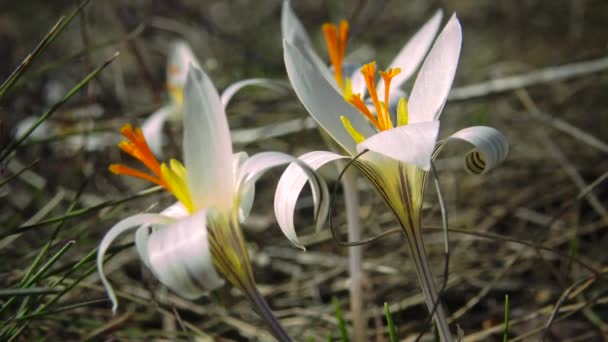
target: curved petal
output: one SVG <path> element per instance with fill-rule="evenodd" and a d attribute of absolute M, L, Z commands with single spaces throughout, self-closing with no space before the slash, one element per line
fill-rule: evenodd
<path fill-rule="evenodd" d="M 217 91 L 206 74 L 202 70 L 191 66 L 185 88 L 184 109 L 184 141 L 183 145 L 185 166 L 188 171 L 187 182 L 195 209 L 200 209 L 213 206 L 219 209 L 227 210 L 232 207 L 234 185 L 232 176 L 232 149 L 227 119 Z"/>
<path fill-rule="evenodd" d="M 293 163 L 302 170 L 304 174 L 310 182 L 312 190 L 314 206 L 314 214 L 316 218 L 325 213 L 328 204 L 329 194 L 326 183 L 303 161 L 281 152 L 263 152 L 254 155 L 245 161 L 241 167 L 239 178 L 239 192 L 242 193 L 249 191 L 249 187 L 254 185 L 255 181 L 265 173 L 269 169 L 286 164 Z"/>
<path fill-rule="evenodd" d="M 474 145 L 474 149 L 468 152 L 465 157 L 465 170 L 471 174 L 483 174 L 495 167 L 503 161 L 504 161 L 509 151 L 509 145 L 505 136 L 500 132 L 493 128 L 485 126 L 475 126 L 463 129 L 455 133 L 441 142 L 437 150 L 436 154 L 443 148 L 444 144 L 451 140 L 462 140 Z"/>
<path fill-rule="evenodd" d="M 147 240 L 148 236 L 151 232 L 160 228 L 159 225 L 143 225 L 138 228 L 135 234 L 135 245 L 143 263 L 149 268 L 151 268 L 148 258 L 147 245 Z M 186 207 L 181 203 L 181 202 L 177 202 L 163 210 L 160 215 L 167 217 L 171 219 L 176 220 L 182 219 L 190 215 Z"/>
<path fill-rule="evenodd" d="M 253 182 L 239 193 L 239 210 L 238 215 L 240 223 L 241 222 L 245 221 L 249 214 L 253 205 L 255 194 L 255 185 Z M 247 153 L 243 152 L 238 152 L 233 155 L 233 170 L 234 184 L 239 184 L 239 180 L 243 163 L 249 158 Z"/>
<path fill-rule="evenodd" d="M 140 255 L 142 259 L 146 258 L 150 269 L 158 279 L 162 283 L 181 296 L 190 299 L 198 298 L 207 291 L 214 289 L 223 285 L 224 281 L 215 270 L 209 244 L 207 238 L 206 212 L 202 210 L 193 215 L 175 222 L 170 226 L 152 230 L 140 241 L 147 244 L 147 248 L 139 252 L 145 251 L 148 255 Z"/>
<path fill-rule="evenodd" d="M 399 87 L 412 76 L 422 61 L 431 45 L 436 35 L 443 16 L 443 10 L 438 10 L 414 35 L 405 45 L 396 56 L 390 64 L 388 68 L 401 68 L 401 72 L 392 79 L 390 86 L 391 90 Z M 384 95 L 384 82 L 381 78 L 377 86 L 378 94 L 381 99 Z"/>
<path fill-rule="evenodd" d="M 104 273 L 103 267 L 104 257 L 106 252 L 114 240 L 128 231 L 139 227 L 143 225 L 167 225 L 175 222 L 171 218 L 155 214 L 139 214 L 127 218 L 119 222 L 108 231 L 102 240 L 98 248 L 97 259 L 97 267 L 100 278 L 105 289 L 112 303 L 112 311 L 115 312 L 118 306 L 117 298 L 111 286 Z"/>
<path fill-rule="evenodd" d="M 221 95 L 221 101 L 225 108 L 227 106 L 234 95 L 239 91 L 245 87 L 250 86 L 259 86 L 264 87 L 277 92 L 284 92 L 287 90 L 291 90 L 289 83 L 281 80 L 277 80 L 262 78 L 253 78 L 239 81 L 232 84 L 225 89 L 224 90 Z"/>
<path fill-rule="evenodd" d="M 297 201 L 300 194 L 303 188 L 310 176 L 307 174 L 306 169 L 297 164 L 292 164 L 285 170 L 278 183 L 274 200 L 274 206 L 275 214 L 278 223 L 285 236 L 297 247 L 304 249 L 297 237 L 294 224 L 294 214 Z M 348 159 L 349 157 L 326 151 L 312 151 L 301 156 L 297 159 L 304 163 L 313 170 L 316 170 L 328 163 L 340 159 Z M 316 218 L 317 230 L 321 227 L 325 221 L 329 207 L 320 204 Z"/>
<path fill-rule="evenodd" d="M 357 145 L 357 150 L 359 153 L 366 149 L 389 157 L 403 162 L 407 164 L 414 165 L 428 171 L 435 146 L 439 129 L 439 121 L 432 121 L 396 127 L 392 129 L 380 132 Z"/>
<path fill-rule="evenodd" d="M 163 127 L 168 118 L 176 112 L 176 107 L 169 105 L 160 108 L 149 116 L 144 122 L 142 126 L 142 130 L 148 144 L 153 153 L 158 156 L 162 155 L 163 135 Z"/>
<path fill-rule="evenodd" d="M 178 40 L 172 44 L 167 67 L 167 83 L 170 87 L 174 87 L 181 89 L 184 87 L 187 77 L 189 66 L 193 65 L 200 69 L 200 64 L 194 54 L 190 46 L 184 40 Z"/>
<path fill-rule="evenodd" d="M 331 85 L 337 89 L 337 85 L 328 67 L 315 51 L 310 39 L 301 22 L 292 10 L 289 0 L 284 0 L 283 2 L 281 20 L 281 31 L 283 40 L 287 40 L 299 48 L 316 67 L 321 74 Z"/>
<path fill-rule="evenodd" d="M 324 130 L 340 145 L 352 155 L 355 151 L 355 143 L 353 139 L 344 127 L 340 119 L 341 115 L 346 116 L 355 129 L 365 136 L 370 136 L 375 132 L 357 109 L 345 101 L 340 93 L 333 88 L 321 75 L 318 71 L 301 53 L 299 49 L 288 41 L 284 40 L 284 58 L 289 79 L 296 93 L 303 105 Z"/>
<path fill-rule="evenodd" d="M 429 121 L 438 119 L 448 96 L 454 77 L 458 63 L 462 39 L 462 34 L 460 24 L 455 14 L 450 19 L 443 30 L 439 35 L 424 62 L 414 84 L 408 103 L 409 123 Z"/>

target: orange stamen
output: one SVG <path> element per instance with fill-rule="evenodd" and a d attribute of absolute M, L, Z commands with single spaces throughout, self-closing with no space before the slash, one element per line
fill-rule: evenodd
<path fill-rule="evenodd" d="M 346 99 L 349 103 L 353 104 L 356 108 L 360 110 L 369 121 L 380 130 L 381 130 L 381 128 L 380 124 L 362 100 L 360 94 L 355 94 Z"/>
<path fill-rule="evenodd" d="M 180 70 L 180 68 L 178 66 L 174 65 L 170 65 L 168 69 L 168 74 L 173 76 L 179 74 Z"/>
<path fill-rule="evenodd" d="M 154 174 L 160 178 L 162 174 L 161 171 L 160 164 L 150 149 L 140 128 L 136 128 L 135 132 L 130 124 L 126 124 L 121 129 L 122 135 L 130 141 L 123 141 L 119 144 L 119 148 L 140 161 L 150 169 Z"/>
<path fill-rule="evenodd" d="M 385 90 L 384 95 L 385 99 L 385 103 L 388 107 L 389 101 L 389 93 L 391 80 L 397 75 L 401 72 L 401 68 L 389 68 L 388 70 L 380 72 L 380 74 L 384 81 Z"/>
<path fill-rule="evenodd" d="M 111 164 L 108 169 L 113 173 L 119 175 L 125 175 L 146 180 L 153 183 L 160 185 L 170 191 L 170 189 L 167 183 L 161 179 L 148 174 L 138 170 L 131 168 L 121 164 Z"/>
<path fill-rule="evenodd" d="M 171 191 L 169 184 L 163 179 L 163 177 L 160 164 L 150 149 L 148 145 L 141 129 L 136 127 L 135 131 L 130 124 L 125 124 L 121 129 L 121 134 L 128 140 L 124 140 L 118 145 L 121 150 L 143 163 L 154 175 L 151 175 L 131 168 L 121 164 L 114 164 L 110 165 L 110 171 L 116 174 L 130 176 L 146 180 L 162 186 Z"/>
<path fill-rule="evenodd" d="M 380 130 L 384 130 L 388 128 L 388 125 L 386 120 L 387 118 L 384 112 L 382 105 L 379 100 L 378 95 L 376 91 L 375 84 L 375 74 L 376 66 L 375 62 L 371 62 L 361 67 L 361 72 L 363 75 L 369 92 L 375 107 L 376 111 L 376 116 L 378 117 L 379 127 Z M 390 120 L 390 118 L 387 119 Z"/>
<path fill-rule="evenodd" d="M 343 84 L 342 65 L 345 53 L 346 44 L 348 36 L 349 26 L 347 20 L 343 20 L 339 23 L 339 27 L 330 23 L 326 23 L 322 25 L 322 30 L 324 34 L 330 60 L 334 69 L 334 76 L 340 88 L 343 88 Z"/>

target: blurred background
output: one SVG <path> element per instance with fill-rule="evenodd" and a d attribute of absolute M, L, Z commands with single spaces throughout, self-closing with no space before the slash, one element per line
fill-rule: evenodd
<path fill-rule="evenodd" d="M 320 28 L 323 23 L 350 19 L 352 34 L 347 47 L 347 61 L 357 64 L 375 60 L 383 69 L 415 31 L 438 9 L 457 14 L 463 26 L 463 48 L 451 98 L 442 115 L 442 137 L 472 125 L 484 124 L 503 131 L 512 145 L 509 157 L 502 166 L 483 176 L 469 176 L 462 169 L 461 158 L 449 157 L 467 152 L 467 146 L 455 144 L 440 155 L 437 164 L 450 219 L 451 252 L 448 287 L 443 297 L 455 323 L 464 330 L 465 341 L 502 341 L 505 294 L 510 297 L 510 340 L 603 341 L 607 332 L 607 215 L 608 94 L 608 2 L 598 0 L 572 1 L 292 1 L 292 5 L 324 58 L 328 60 Z M 4 148 L 89 73 L 119 50 L 120 56 L 61 107 L 0 166 L 0 296 L 2 329 L 13 331 L 14 340 L 129 340 L 168 339 L 267 340 L 271 338 L 243 296 L 229 287 L 195 301 L 186 301 L 161 288 L 131 248 L 119 248 L 105 269 L 122 300 L 118 314 L 113 316 L 90 257 L 106 231 L 119 219 L 143 210 L 155 211 L 171 203 L 169 195 L 156 193 L 129 198 L 149 186 L 144 182 L 111 175 L 107 165 L 129 159 L 116 148 L 119 128 L 126 123 L 138 124 L 168 100 L 165 91 L 166 61 L 171 43 L 179 38 L 188 42 L 219 90 L 243 78 L 260 77 L 285 79 L 280 32 L 281 1 L 155 1 L 89 1 L 0 101 L 0 149 Z M 330 299 L 338 297 L 349 323 L 347 251 L 335 245 L 328 230 L 313 232 L 311 198 L 306 192 L 298 213 L 299 233 L 308 249 L 307 253 L 292 247 L 277 227 L 271 205 L 280 169 L 261 179 L 252 216 L 244 226 L 260 288 L 294 339 L 325 339 L 337 326 Z M 413 339 L 424 329 L 428 314 L 402 236 L 395 234 L 364 246 L 365 299 L 370 340 L 387 341 L 382 305 L 388 301 L 401 339 Z M 227 110 L 237 149 L 248 151 L 278 150 L 296 155 L 324 148 L 317 130 L 305 119 L 308 115 L 292 93 L 250 88 L 238 94 Z M 4 81 L 61 17 L 77 10 L 76 1 L 3 1 L 0 5 L 0 77 Z M 398 225 L 377 194 L 360 178 L 364 235 L 369 238 Z M 423 219 L 427 249 L 439 283 L 444 260 L 440 210 L 433 192 L 429 189 Z M 58 257 L 31 286 L 44 292 L 18 295 L 8 290 L 25 287 L 21 282 L 50 238 L 49 253 Z M 181 158 L 181 124 L 167 124 L 165 156 Z M 339 197 L 334 215 L 344 232 L 343 202 Z M 57 221 L 72 207 L 79 212 L 57 228 Z M 21 308 L 44 309 L 18 318 Z M 335 181 L 336 171 L 328 167 L 324 175 Z"/>

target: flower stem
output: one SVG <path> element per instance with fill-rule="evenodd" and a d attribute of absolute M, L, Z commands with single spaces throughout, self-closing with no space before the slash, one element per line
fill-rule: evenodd
<path fill-rule="evenodd" d="M 281 342 L 291 342 L 292 340 L 279 321 L 274 314 L 267 302 L 256 287 L 251 291 L 245 291 L 247 295 L 251 301 L 254 305 L 258 314 L 264 319 L 269 326 L 274 336 Z"/>
<path fill-rule="evenodd" d="M 452 337 L 449 329 L 447 317 L 445 310 L 441 302 L 438 303 L 439 297 L 430 267 L 426 254 L 422 238 L 420 226 L 412 227 L 400 219 L 401 224 L 413 258 L 416 266 L 417 273 L 423 293 L 425 297 L 429 311 L 432 311 L 436 307 L 434 317 L 441 341 L 448 342 L 452 341 Z"/>
<path fill-rule="evenodd" d="M 353 246 L 348 248 L 349 255 L 350 293 L 350 303 L 353 320 L 354 340 L 357 342 L 362 342 L 367 340 L 366 335 L 366 323 L 365 316 L 363 312 L 363 299 L 362 282 L 363 278 L 362 269 L 362 246 Z M 359 215 L 359 196 L 356 185 L 356 176 L 353 172 L 347 171 L 342 178 L 342 186 L 343 184 L 348 230 L 348 235 L 349 241 L 357 241 L 361 239 L 361 227 Z"/>

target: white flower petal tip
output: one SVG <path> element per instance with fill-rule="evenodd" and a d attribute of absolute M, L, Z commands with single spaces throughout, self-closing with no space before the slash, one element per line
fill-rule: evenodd
<path fill-rule="evenodd" d="M 332 152 L 322 151 L 315 151 L 304 154 L 298 158 L 301 163 L 292 163 L 285 171 L 281 177 L 277 186 L 274 202 L 275 215 L 278 223 L 284 234 L 293 245 L 304 250 L 304 246 L 300 243 L 295 230 L 294 219 L 294 215 L 297 201 L 302 190 L 307 181 L 311 179 L 307 169 L 300 164 L 305 164 L 309 169 L 316 170 L 330 162 L 340 159 L 344 159 L 349 158 Z M 317 230 L 323 226 L 329 210 L 329 197 L 321 198 L 316 214 L 316 226 Z M 322 187 L 326 187 L 325 182 L 319 177 L 317 176 Z M 328 192 L 323 196 L 330 196 Z"/>
<path fill-rule="evenodd" d="M 178 40 L 172 44 L 168 61 L 167 74 L 167 83 L 172 86 L 179 88 L 183 88 L 187 77 L 189 66 L 193 65 L 200 69 L 200 65 L 190 46 L 184 40 Z"/>
<path fill-rule="evenodd" d="M 418 30 L 399 52 L 390 64 L 389 68 L 401 68 L 401 73 L 393 78 L 391 84 L 391 90 L 397 88 L 405 82 L 412 76 L 423 60 L 436 36 L 443 17 L 443 11 L 440 9 Z M 380 98 L 384 97 L 384 81 L 381 79 L 377 87 Z"/>
<path fill-rule="evenodd" d="M 460 24 L 455 14 L 450 19 L 442 31 L 437 38 L 425 60 L 418 74 L 411 93 L 408 103 L 409 122 L 412 123 L 436 120 L 438 119 L 448 96 L 456 71 L 462 43 L 462 33 Z"/>
<path fill-rule="evenodd" d="M 494 128 L 483 126 L 475 126 L 463 129 L 455 133 L 443 141 L 442 145 L 451 140 L 462 140 L 474 145 L 474 149 L 468 152 L 465 157 L 465 170 L 469 173 L 475 175 L 484 174 L 490 170 L 497 166 L 505 160 L 509 151 L 509 146 L 508 141 L 504 135 Z"/>
<path fill-rule="evenodd" d="M 184 140 L 183 144 L 185 166 L 188 171 L 187 182 L 195 209 L 214 207 L 227 210 L 231 209 L 233 202 L 234 194 L 232 162 L 232 150 L 230 134 L 227 119 L 217 91 L 206 74 L 198 68 L 191 66 L 186 83 L 184 101 Z"/>
<path fill-rule="evenodd" d="M 190 217 L 177 221 L 169 227 L 151 230 L 148 235 L 147 241 L 146 255 L 140 255 L 143 259 L 147 259 L 151 270 L 158 279 L 162 283 L 179 295 L 189 299 L 196 299 L 206 292 L 222 286 L 224 282 L 215 269 L 207 237 L 206 211 L 200 211 Z"/>
<path fill-rule="evenodd" d="M 289 79 L 298 97 L 306 109 L 326 132 L 340 145 L 347 151 L 354 153 L 356 149 L 355 144 L 351 136 L 344 127 L 340 119 L 341 115 L 346 117 L 357 131 L 366 137 L 371 135 L 375 132 L 357 109 L 345 101 L 342 96 L 329 82 L 311 62 L 308 58 L 303 55 L 299 48 L 288 41 L 283 40 L 285 63 Z"/>
<path fill-rule="evenodd" d="M 285 93 L 291 89 L 289 83 L 280 80 L 276 80 L 261 78 L 254 78 L 250 79 L 247 79 L 236 82 L 227 87 L 221 94 L 221 101 L 225 108 L 236 93 L 237 93 L 244 88 L 250 86 L 257 86 L 266 88 L 274 91 L 278 93 Z"/>
<path fill-rule="evenodd" d="M 167 120 L 176 110 L 171 105 L 162 107 L 155 112 L 150 115 L 144 122 L 142 126 L 142 130 L 148 144 L 153 153 L 158 156 L 162 155 L 163 137 L 163 129 L 164 125 Z"/>
<path fill-rule="evenodd" d="M 105 289 L 112 303 L 112 310 L 115 314 L 118 307 L 118 301 L 115 293 L 111 285 L 104 274 L 103 266 L 105 254 L 114 240 L 115 240 L 123 234 L 129 231 L 142 226 L 159 225 L 167 225 L 173 222 L 172 219 L 161 215 L 149 214 L 141 214 L 126 218 L 112 227 L 104 237 L 99 245 L 96 262 L 99 276 Z"/>
<path fill-rule="evenodd" d="M 401 126 L 385 131 L 380 132 L 374 135 L 357 145 L 357 151 L 360 153 L 365 150 L 369 150 L 400 161 L 409 164 L 414 165 L 424 170 L 429 171 L 431 160 L 439 130 L 439 121 L 435 121 L 412 124 Z"/>

